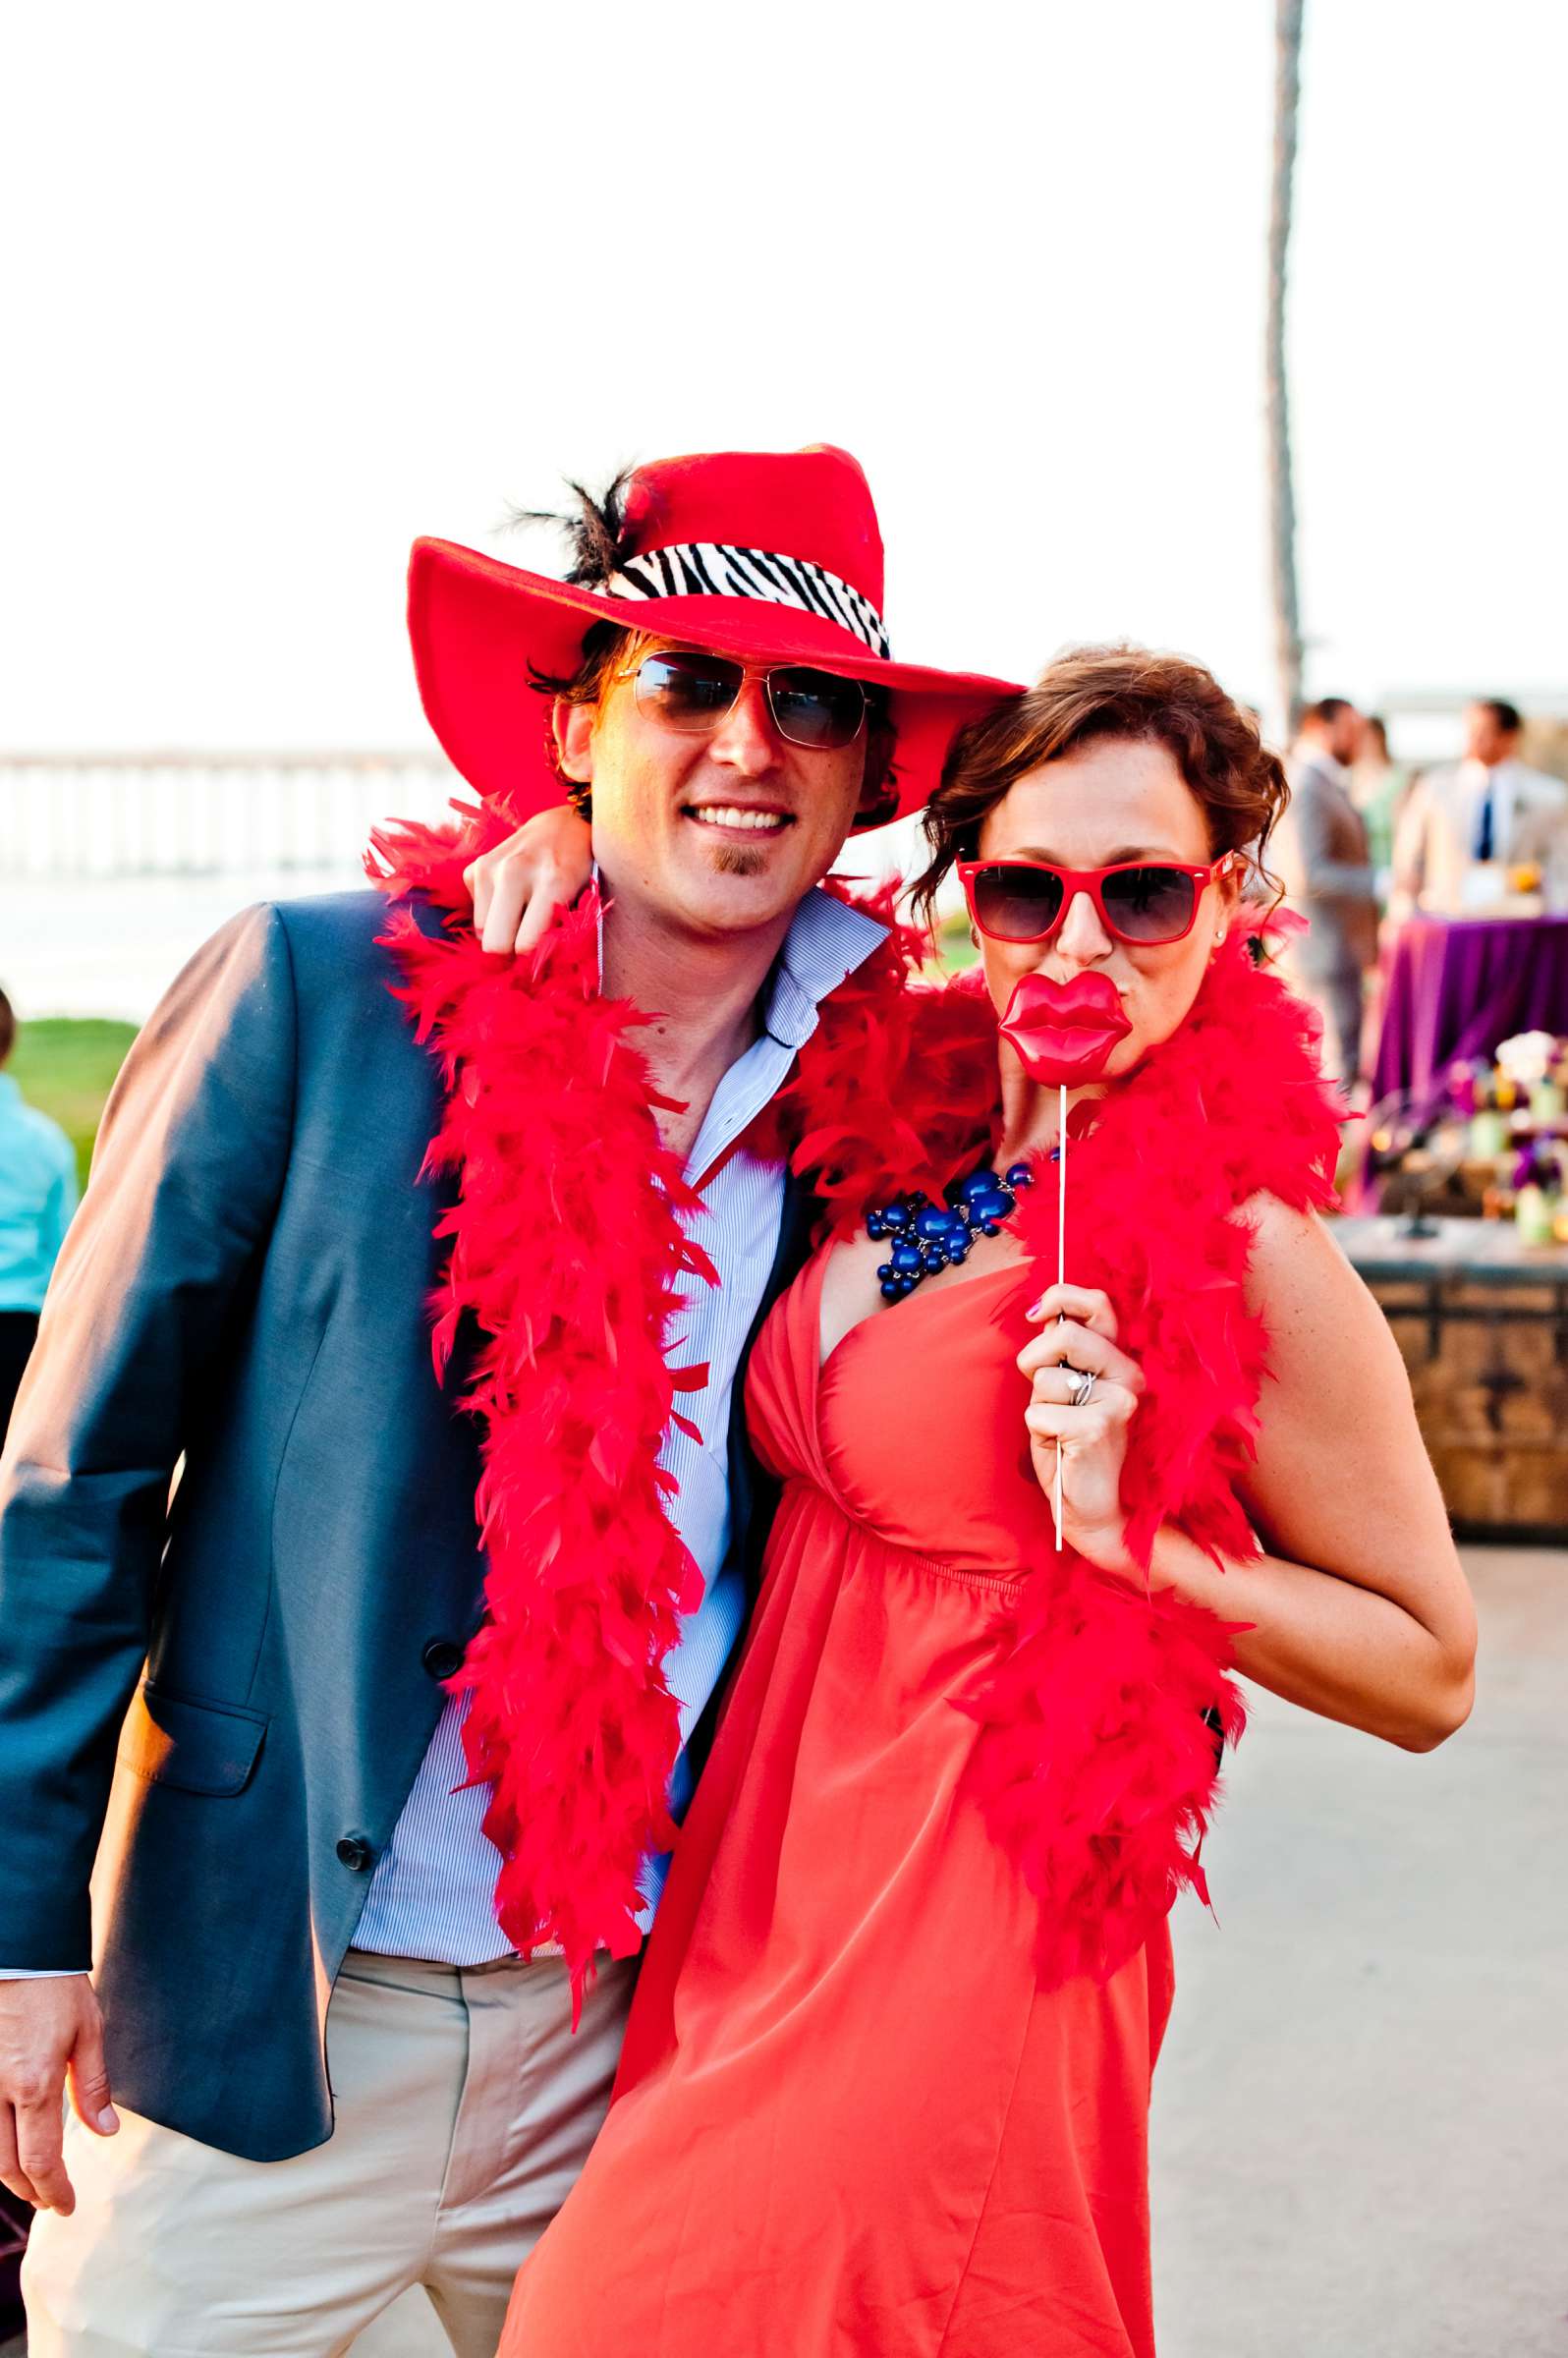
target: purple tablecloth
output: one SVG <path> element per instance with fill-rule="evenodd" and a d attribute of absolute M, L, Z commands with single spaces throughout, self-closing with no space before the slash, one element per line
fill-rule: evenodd
<path fill-rule="evenodd" d="M 1401 931 L 1392 956 L 1373 1076 L 1375 1098 L 1401 1092 L 1420 1104 L 1440 1094 L 1447 1069 L 1454 1061 L 1488 1056 L 1503 1039 L 1530 1029 L 1568 1035 L 1568 917 L 1460 921 L 1414 918 Z"/>

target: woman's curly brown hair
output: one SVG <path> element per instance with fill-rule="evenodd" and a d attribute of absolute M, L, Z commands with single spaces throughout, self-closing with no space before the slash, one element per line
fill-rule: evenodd
<path fill-rule="evenodd" d="M 1159 743 L 1170 751 L 1204 814 L 1213 854 L 1245 850 L 1264 887 L 1277 899 L 1279 889 L 1263 863 L 1268 840 L 1289 799 L 1288 784 L 1279 758 L 1262 745 L 1255 717 L 1231 699 L 1207 670 L 1184 658 L 1128 646 L 1074 647 L 1052 661 L 1034 688 L 971 723 L 957 736 L 924 820 L 931 856 L 913 892 L 920 920 L 929 923 L 939 887 L 957 862 L 978 858 L 982 823 L 1020 777 L 1097 739 Z"/>

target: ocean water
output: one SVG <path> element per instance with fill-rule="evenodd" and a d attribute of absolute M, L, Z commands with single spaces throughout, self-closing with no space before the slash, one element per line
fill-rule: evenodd
<path fill-rule="evenodd" d="M 426 820 L 445 815 L 453 795 L 470 795 L 461 778 L 438 761 L 358 759 L 284 770 L 227 762 L 205 773 L 196 764 L 142 771 L 47 768 L 0 762 L 0 982 L 24 1021 L 44 1016 L 103 1016 L 141 1022 L 185 962 L 226 919 L 254 902 L 362 887 L 361 854 L 373 824 L 389 813 Z M 845 874 L 873 883 L 919 864 L 915 825 L 908 820 L 850 840 L 838 865 Z"/>
<path fill-rule="evenodd" d="M 323 870 L 265 870 L 195 878 L 166 876 L 16 881 L 0 884 L 0 982 L 23 1021 L 45 1016 L 107 1016 L 140 1023 L 188 959 L 231 915 L 259 901 L 353 888 L 365 880 L 352 863 Z"/>
<path fill-rule="evenodd" d="M 360 859 L 372 827 L 390 814 L 426 820 L 444 815 L 454 795 L 468 794 L 462 779 L 434 755 L 348 755 L 319 757 L 177 757 L 94 760 L 0 758 L 0 981 L 22 1017 L 97 1015 L 142 1021 L 179 968 L 227 918 L 257 901 L 352 888 L 364 882 Z"/>

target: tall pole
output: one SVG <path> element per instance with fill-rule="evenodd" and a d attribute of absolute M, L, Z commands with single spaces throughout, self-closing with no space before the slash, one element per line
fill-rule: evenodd
<path fill-rule="evenodd" d="M 1286 297 L 1298 115 L 1303 0 L 1276 0 L 1273 167 L 1268 241 L 1267 309 L 1265 343 L 1265 389 L 1272 608 L 1278 696 L 1287 737 L 1294 737 L 1302 706 L 1303 657 L 1295 549 L 1295 516 L 1286 356 Z"/>

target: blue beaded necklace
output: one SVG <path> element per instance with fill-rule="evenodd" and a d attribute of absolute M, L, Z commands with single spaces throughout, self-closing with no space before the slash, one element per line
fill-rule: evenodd
<path fill-rule="evenodd" d="M 906 1297 L 926 1277 L 949 1265 L 962 1265 L 980 1235 L 994 1236 L 1015 1208 L 1017 1194 L 1032 1184 L 1034 1175 L 1028 1162 L 1014 1162 L 1002 1176 L 986 1166 L 948 1186 L 940 1206 L 923 1193 L 902 1196 L 867 1214 L 867 1233 L 872 1240 L 891 1240 L 890 1257 L 877 1270 L 882 1298 L 891 1303 Z"/>

